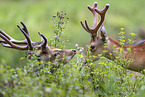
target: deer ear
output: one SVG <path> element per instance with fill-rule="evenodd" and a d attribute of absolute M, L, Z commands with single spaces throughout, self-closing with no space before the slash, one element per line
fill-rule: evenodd
<path fill-rule="evenodd" d="M 106 30 L 103 24 L 100 29 L 101 35 L 103 41 L 106 42 L 108 41 L 108 38 Z"/>

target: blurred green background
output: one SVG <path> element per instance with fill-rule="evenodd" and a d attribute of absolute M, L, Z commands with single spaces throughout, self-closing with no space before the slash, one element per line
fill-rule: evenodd
<path fill-rule="evenodd" d="M 69 38 L 69 44 L 64 49 L 75 48 L 75 44 L 79 44 L 79 46 L 85 47 L 85 45 L 89 44 L 90 38 L 89 34 L 81 27 L 80 23 L 81 19 L 83 22 L 86 18 L 90 26 L 92 25 L 93 21 L 93 16 L 89 11 L 87 8 L 87 4 L 88 5 L 92 6 L 94 2 L 98 2 L 98 8 L 100 9 L 104 8 L 105 4 L 110 4 L 110 7 L 107 13 L 106 18 L 104 24 L 108 33 L 108 36 L 110 36 L 116 39 L 118 39 L 118 33 L 120 32 L 120 28 L 125 27 L 126 37 L 130 37 L 128 33 L 133 32 L 134 32 L 138 35 L 135 40 L 139 41 L 139 33 L 140 33 L 139 29 L 145 27 L 145 18 L 144 20 L 145 12 L 145 5 L 144 7 L 145 1 L 143 0 L 0 0 L 0 28 L 14 38 L 20 40 L 24 39 L 24 37 L 17 27 L 15 26 L 20 23 L 20 21 L 24 22 L 28 28 L 29 32 L 30 32 L 30 36 L 33 41 L 37 41 L 41 40 L 37 33 L 39 31 L 43 34 L 49 39 L 53 38 L 53 29 L 52 16 L 58 12 L 63 11 L 68 14 L 66 15 L 70 18 L 65 31 L 65 36 Z M 0 64 L 6 64 L 13 67 L 21 66 L 26 64 L 26 60 L 24 59 L 19 60 L 21 59 L 20 58 L 25 56 L 24 51 L 15 50 L 13 49 L 5 48 L 0 45 Z"/>

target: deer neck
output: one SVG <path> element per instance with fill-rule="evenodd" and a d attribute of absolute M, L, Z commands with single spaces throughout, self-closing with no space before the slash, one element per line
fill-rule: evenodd
<path fill-rule="evenodd" d="M 121 43 L 114 39 L 108 36 L 107 49 L 107 53 L 105 53 L 105 57 L 107 57 L 109 59 L 113 60 L 117 57 L 115 56 L 118 56 L 118 53 L 113 52 L 116 51 L 118 52 L 118 49 L 116 48 L 122 48 L 122 47 Z M 127 46 L 123 45 L 123 50 L 126 51 L 126 47 Z"/>

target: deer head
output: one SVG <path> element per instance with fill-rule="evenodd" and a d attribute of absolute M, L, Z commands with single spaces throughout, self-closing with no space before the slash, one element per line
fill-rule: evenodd
<path fill-rule="evenodd" d="M 23 22 L 19 22 L 22 24 L 23 28 L 18 25 L 17 26 L 23 34 L 24 35 L 26 39 L 21 41 L 16 40 L 11 37 L 3 31 L 1 29 L 0 32 L 0 37 L 4 40 L 0 40 L 0 44 L 1 43 L 3 47 L 11 48 L 19 50 L 30 50 L 26 53 L 29 54 L 33 53 L 30 51 L 35 51 L 33 50 L 38 49 L 38 53 L 37 51 L 35 54 L 38 60 L 44 60 L 46 62 L 51 61 L 49 62 L 54 62 L 57 56 L 58 56 L 59 61 L 62 61 L 64 64 L 68 62 L 67 58 L 63 59 L 64 55 L 65 56 L 69 58 L 73 58 L 74 54 L 75 56 L 76 50 L 72 49 L 68 50 L 59 49 L 52 47 L 48 46 L 47 42 L 48 42 L 46 37 L 39 32 L 37 33 L 40 35 L 41 39 L 41 41 L 35 42 L 31 41 L 29 34 L 29 32 L 27 28 Z M 20 46 L 21 45 L 23 46 Z"/>
<path fill-rule="evenodd" d="M 105 15 L 109 7 L 109 4 L 106 4 L 105 8 L 103 10 L 99 10 L 95 7 L 97 7 L 97 3 L 95 2 L 93 6 L 93 7 L 88 6 L 88 9 L 93 13 L 94 17 L 94 22 L 92 28 L 89 27 L 87 22 L 85 19 L 85 25 L 81 22 L 82 27 L 91 35 L 90 48 L 91 54 L 95 56 L 94 61 L 98 59 L 99 59 L 98 54 L 102 54 L 104 56 L 109 59 L 114 60 L 116 59 L 116 55 L 118 58 L 118 55 L 120 59 L 127 58 L 127 60 L 132 59 L 134 60 L 130 63 L 126 61 L 125 63 L 121 64 L 119 64 L 126 68 L 130 70 L 136 71 L 139 72 L 145 73 L 145 72 L 141 70 L 144 70 L 145 68 L 145 55 L 144 57 L 145 52 L 144 47 L 145 49 L 145 43 L 144 41 L 140 43 L 132 45 L 121 45 L 121 43 L 114 39 L 108 36 L 104 26 L 103 23 L 105 19 Z M 122 48 L 124 52 L 125 53 L 120 54 L 113 52 L 115 51 L 119 52 L 119 49 L 117 48 Z M 100 16 L 100 20 L 98 23 L 98 13 Z M 100 28 L 100 35 L 98 35 L 98 31 Z M 132 50 L 130 51 L 126 50 L 129 49 L 128 48 Z M 106 43 L 106 48 L 105 46 Z M 107 51 L 104 51 L 105 50 Z"/>
<path fill-rule="evenodd" d="M 82 26 L 90 35 L 91 36 L 90 47 L 91 54 L 94 55 L 102 54 L 104 49 L 104 43 L 106 43 L 108 39 L 106 31 L 103 25 L 103 23 L 105 19 L 105 15 L 109 7 L 109 3 L 108 5 L 107 3 L 103 10 L 101 10 L 97 9 L 97 2 L 95 2 L 93 6 L 94 7 L 88 6 L 88 8 L 92 13 L 94 17 L 94 22 L 92 28 L 90 28 L 86 20 L 85 19 L 85 23 L 84 25 L 82 21 L 80 22 Z M 98 13 L 100 16 L 100 20 L 98 23 Z M 98 30 L 101 29 L 100 33 L 101 32 L 99 36 L 98 34 Z"/>

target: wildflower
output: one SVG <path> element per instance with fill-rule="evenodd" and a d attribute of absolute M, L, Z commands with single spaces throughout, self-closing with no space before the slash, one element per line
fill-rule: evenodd
<path fill-rule="evenodd" d="M 83 46 L 79 51 L 81 54 L 84 50 L 84 49 Z"/>
<path fill-rule="evenodd" d="M 86 59 L 82 56 L 81 55 L 82 62 L 85 63 L 86 63 Z"/>
<path fill-rule="evenodd" d="M 79 45 L 77 44 L 74 46 L 78 49 L 76 50 L 80 50 L 81 47 L 77 46 Z"/>
<path fill-rule="evenodd" d="M 122 30 L 124 30 L 123 26 L 121 29 Z"/>
<path fill-rule="evenodd" d="M 78 44 L 76 44 L 75 46 L 77 49 L 78 45 Z"/>
<path fill-rule="evenodd" d="M 26 58 L 22 57 L 19 59 L 22 60 Z"/>
<path fill-rule="evenodd" d="M 53 15 L 53 18 L 57 17 L 55 16 L 57 15 Z"/>
<path fill-rule="evenodd" d="M 51 89 L 47 87 L 45 89 L 46 92 L 51 92 Z"/>
<path fill-rule="evenodd" d="M 69 19 L 69 17 L 66 18 Z"/>
<path fill-rule="evenodd" d="M 136 34 L 134 33 L 130 33 L 131 36 L 136 36 Z"/>

